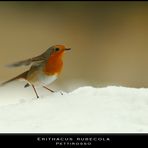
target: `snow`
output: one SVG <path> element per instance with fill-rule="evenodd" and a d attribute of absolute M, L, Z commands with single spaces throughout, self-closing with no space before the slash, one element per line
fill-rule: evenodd
<path fill-rule="evenodd" d="M 40 91 L 40 98 L 37 100 L 31 90 L 27 97 L 23 94 L 22 90 L 17 88 L 13 88 L 15 92 L 8 94 L 8 89 L 4 88 L 0 88 L 0 105 L 0 133 L 148 133 L 148 88 L 130 88 L 118 86 L 110 86 L 101 88 L 97 88 L 90 86 L 83 86 L 85 87 L 80 87 L 70 92 L 63 92 L 63 96 L 58 92 L 52 93 Z M 22 98 L 18 95 L 19 93 L 25 96 Z M 7 102 L 1 104 L 2 100 L 7 100 Z M 7 99 L 2 97 L 6 97 L 6 91 L 7 93 Z"/>

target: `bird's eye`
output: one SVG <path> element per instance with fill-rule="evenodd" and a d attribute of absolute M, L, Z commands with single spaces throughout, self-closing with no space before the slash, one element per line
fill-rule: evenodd
<path fill-rule="evenodd" d="M 55 51 L 59 51 L 59 48 L 55 48 Z"/>

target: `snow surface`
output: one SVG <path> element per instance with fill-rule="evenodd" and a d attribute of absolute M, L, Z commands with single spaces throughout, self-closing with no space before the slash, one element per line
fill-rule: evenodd
<path fill-rule="evenodd" d="M 68 93 L 64 92 L 64 95 L 62 95 L 58 92 L 54 93 L 47 93 L 43 95 L 37 100 L 34 96 L 30 99 L 23 99 L 21 98 L 16 100 L 12 99 L 10 103 L 1 104 L 0 109 L 0 133 L 64 133 L 148 133 L 148 88 L 130 88 L 124 87 L 110 86 L 102 88 L 96 88 L 89 86 L 85 86 Z M 4 98 L 2 98 L 2 94 L 6 93 L 3 87 L 3 91 L 0 92 L 0 97 L 1 103 Z M 15 97 L 18 95 L 16 91 L 11 97 Z"/>

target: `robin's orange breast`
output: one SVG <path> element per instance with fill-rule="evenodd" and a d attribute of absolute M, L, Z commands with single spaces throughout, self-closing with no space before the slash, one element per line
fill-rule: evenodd
<path fill-rule="evenodd" d="M 57 53 L 56 53 L 50 56 L 46 64 L 45 63 L 44 71 L 47 75 L 51 75 L 58 74 L 61 72 L 63 65 L 62 57 L 64 52 L 65 51 Z"/>

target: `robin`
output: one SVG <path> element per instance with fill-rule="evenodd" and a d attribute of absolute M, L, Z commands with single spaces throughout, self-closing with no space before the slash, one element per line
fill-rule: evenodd
<path fill-rule="evenodd" d="M 57 78 L 61 71 L 63 67 L 63 63 L 62 59 L 64 52 L 71 49 L 72 48 L 67 48 L 63 45 L 54 45 L 46 50 L 44 53 L 38 56 L 24 60 L 16 62 L 7 66 L 12 67 L 27 66 L 31 65 L 30 69 L 15 77 L 1 84 L 1 86 L 18 79 L 23 79 L 28 83 L 23 87 L 27 88 L 26 87 L 32 86 L 37 98 L 39 98 L 39 96 L 35 88 L 35 86 L 40 85 L 44 87 L 46 89 L 52 92 L 55 92 L 52 90 L 45 86 L 49 84 L 50 84 L 57 79 Z"/>

